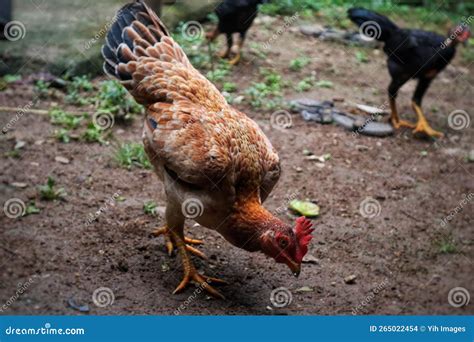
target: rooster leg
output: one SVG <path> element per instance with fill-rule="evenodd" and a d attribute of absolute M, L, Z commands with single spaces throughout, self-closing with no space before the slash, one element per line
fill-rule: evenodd
<path fill-rule="evenodd" d="M 391 110 L 391 114 L 390 121 L 394 128 L 398 129 L 402 127 L 415 128 L 415 124 L 412 123 L 408 121 L 399 119 L 398 113 L 396 105 L 396 101 L 395 99 L 390 97 L 389 101 L 390 103 Z"/>
<path fill-rule="evenodd" d="M 164 235 L 166 243 L 166 247 L 169 255 L 171 256 L 173 252 L 174 248 L 174 245 L 170 237 L 170 232 L 167 226 L 163 226 L 153 231 L 153 234 L 158 237 L 159 236 Z M 184 237 L 184 240 L 186 244 L 186 249 L 197 256 L 202 258 L 203 259 L 207 259 L 206 255 L 197 249 L 191 246 L 190 245 L 190 244 L 194 244 L 198 245 L 203 243 L 203 241 L 201 240 Z"/>
<path fill-rule="evenodd" d="M 206 33 L 206 37 L 208 40 L 212 42 L 213 41 L 220 35 L 220 31 L 217 25 L 213 30 Z"/>
<path fill-rule="evenodd" d="M 413 108 L 418 116 L 418 121 L 416 126 L 413 132 L 415 135 L 419 135 L 426 136 L 434 138 L 441 138 L 445 135 L 444 134 L 433 129 L 431 127 L 428 123 L 420 106 L 413 102 L 412 104 Z"/>
<path fill-rule="evenodd" d="M 429 77 L 424 76 L 420 78 L 413 96 L 412 102 L 412 106 L 418 117 L 418 121 L 416 126 L 413 132 L 416 135 L 427 136 L 433 138 L 439 138 L 443 137 L 443 133 L 433 130 L 428 123 L 424 114 L 421 108 L 422 99 L 424 95 L 429 87 L 435 75 Z"/>
<path fill-rule="evenodd" d="M 231 51 L 232 41 L 232 37 L 230 34 L 226 34 L 226 45 L 223 49 L 219 51 L 217 55 L 221 58 L 225 58 L 229 57 L 230 49 Z"/>
<path fill-rule="evenodd" d="M 196 283 L 210 294 L 215 297 L 225 299 L 225 297 L 218 291 L 212 287 L 209 283 L 213 282 L 217 283 L 226 284 L 226 282 L 222 280 L 215 278 L 202 275 L 198 273 L 188 254 L 189 249 L 186 247 L 182 230 L 180 232 L 173 230 L 169 230 L 170 238 L 175 244 L 181 257 L 184 271 L 184 275 L 183 279 L 176 289 L 174 290 L 173 294 L 177 293 L 185 289 L 191 280 Z"/>
<path fill-rule="evenodd" d="M 229 53 L 234 56 L 230 61 L 229 59 L 229 64 L 234 65 L 235 65 L 240 61 L 241 57 L 241 49 L 243 45 L 244 37 L 241 33 L 234 33 L 232 37 L 232 41 L 233 43 Z"/>
<path fill-rule="evenodd" d="M 404 120 L 400 120 L 396 104 L 396 100 L 398 92 L 401 87 L 407 80 L 399 77 L 392 77 L 392 80 L 388 88 L 389 101 L 391 110 L 391 114 L 390 121 L 394 128 L 398 129 L 402 127 L 414 128 L 416 126 L 409 122 Z"/>

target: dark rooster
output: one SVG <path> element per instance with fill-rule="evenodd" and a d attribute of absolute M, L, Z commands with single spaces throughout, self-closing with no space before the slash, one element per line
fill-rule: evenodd
<path fill-rule="evenodd" d="M 246 33 L 252 24 L 257 15 L 259 4 L 266 2 L 265 0 L 225 0 L 217 6 L 215 12 L 219 20 L 218 24 L 215 29 L 207 33 L 207 37 L 209 41 L 213 41 L 222 33 L 226 35 L 226 45 L 219 55 L 222 58 L 230 58 L 229 63 L 233 65 L 239 62 L 241 55 L 241 48 L 242 48 Z"/>
<path fill-rule="evenodd" d="M 405 127 L 414 128 L 414 134 L 431 137 L 443 137 L 442 133 L 434 130 L 429 125 L 421 108 L 422 99 L 434 78 L 448 65 L 455 55 L 457 44 L 466 42 L 471 34 L 466 24 L 460 24 L 449 32 L 449 37 L 444 37 L 435 33 L 416 29 L 404 29 L 400 28 L 386 17 L 363 8 L 352 8 L 347 11 L 349 18 L 360 27 L 363 34 L 371 32 L 369 36 L 385 43 L 384 50 L 388 57 L 387 66 L 392 79 L 388 89 L 389 99 L 391 110 L 391 123 L 396 128 Z M 399 118 L 396 105 L 396 98 L 399 89 L 410 79 L 418 79 L 418 83 L 412 99 L 412 106 L 418 117 L 418 121 L 416 125 Z"/>

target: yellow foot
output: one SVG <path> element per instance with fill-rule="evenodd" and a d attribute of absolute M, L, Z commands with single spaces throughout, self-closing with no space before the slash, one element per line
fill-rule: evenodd
<path fill-rule="evenodd" d="M 195 282 L 200 287 L 201 287 L 214 297 L 222 299 L 226 298 L 218 291 L 212 287 L 209 283 L 223 284 L 227 284 L 227 282 L 220 279 L 202 275 L 195 270 L 193 265 L 191 268 L 185 267 L 185 273 L 183 279 L 177 287 L 172 293 L 175 294 L 180 292 L 185 289 L 190 282 Z"/>
<path fill-rule="evenodd" d="M 444 134 L 435 130 L 431 128 L 427 122 L 423 120 L 419 120 L 414 130 L 413 129 L 413 133 L 415 136 L 426 137 L 437 138 L 441 138 L 445 135 Z"/>
<path fill-rule="evenodd" d="M 392 126 L 396 129 L 398 129 L 402 127 L 412 128 L 412 129 L 416 127 L 416 125 L 415 124 L 405 120 L 397 120 L 391 119 Z"/>
<path fill-rule="evenodd" d="M 165 226 L 155 229 L 155 230 L 151 233 L 158 237 L 158 236 L 165 235 L 166 247 L 169 255 L 171 256 L 173 252 L 174 248 L 174 245 L 170 237 L 170 234 L 166 225 Z M 185 237 L 186 249 L 190 252 L 203 259 L 207 259 L 207 256 L 202 252 L 190 245 L 191 244 L 193 244 L 198 245 L 203 243 L 203 241 L 201 240 Z"/>
<path fill-rule="evenodd" d="M 229 64 L 231 65 L 235 65 L 239 62 L 241 58 L 241 54 L 239 52 L 237 55 L 230 60 L 229 59 Z"/>

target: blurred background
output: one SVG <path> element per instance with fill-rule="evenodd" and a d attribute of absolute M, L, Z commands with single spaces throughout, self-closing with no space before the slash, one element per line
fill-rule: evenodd
<path fill-rule="evenodd" d="M 93 76 L 101 73 L 101 59 L 99 51 L 104 39 L 105 32 L 114 14 L 127 1 L 115 0 L 92 1 L 88 0 L 0 0 L 0 15 L 4 24 L 12 20 L 22 22 L 25 28 L 25 37 L 14 43 L 7 40 L 0 40 L 0 75 L 7 74 L 27 73 L 40 70 L 46 70 L 52 73 L 73 75 L 86 74 Z M 406 1 L 376 0 L 346 1 L 338 0 L 275 0 L 262 6 L 260 14 L 277 15 L 291 15 L 296 12 L 300 13 L 300 18 L 339 28 L 353 27 L 346 15 L 346 9 L 354 5 L 367 7 L 388 15 L 394 20 L 405 22 L 407 26 L 423 28 L 445 34 L 454 24 L 474 11 L 474 1 L 453 1 L 410 0 Z M 166 25 L 176 28 L 180 22 L 195 20 L 202 22 L 213 20 L 213 10 L 217 4 L 218 0 L 151 0 L 147 1 L 157 12 L 161 10 L 162 18 Z M 462 52 L 469 60 L 474 60 L 472 47 Z"/>

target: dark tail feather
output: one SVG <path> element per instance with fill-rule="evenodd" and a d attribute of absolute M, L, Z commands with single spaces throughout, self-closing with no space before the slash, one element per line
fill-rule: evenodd
<path fill-rule="evenodd" d="M 364 8 L 352 8 L 348 10 L 348 16 L 353 23 L 357 24 L 361 28 L 364 35 L 372 37 L 380 41 L 386 41 L 392 34 L 394 32 L 398 30 L 398 27 L 390 20 L 387 17 L 372 11 L 368 10 Z"/>
<path fill-rule="evenodd" d="M 163 36 L 169 36 L 167 29 L 153 11 L 152 11 L 141 1 L 137 1 L 126 5 L 119 10 L 111 27 L 106 37 L 106 42 L 102 48 L 102 54 L 105 60 L 104 65 L 104 72 L 109 75 L 117 78 L 125 84 L 132 78 L 131 72 L 117 66 L 121 63 L 128 63 L 135 60 L 141 56 L 146 55 L 145 50 L 148 47 L 161 40 Z"/>

